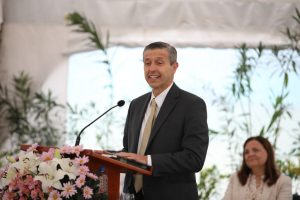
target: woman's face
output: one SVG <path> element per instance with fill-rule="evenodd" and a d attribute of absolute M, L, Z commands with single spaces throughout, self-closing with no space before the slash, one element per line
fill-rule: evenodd
<path fill-rule="evenodd" d="M 244 157 L 246 164 L 251 170 L 256 169 L 263 169 L 264 171 L 266 160 L 267 162 L 267 152 L 261 143 L 260 143 L 256 140 L 251 140 L 246 144 L 244 152 Z"/>

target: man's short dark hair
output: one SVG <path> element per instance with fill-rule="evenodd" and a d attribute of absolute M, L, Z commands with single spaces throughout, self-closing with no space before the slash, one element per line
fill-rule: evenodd
<path fill-rule="evenodd" d="M 164 42 L 162 42 L 158 41 L 160 42 L 155 42 L 151 43 L 144 48 L 143 54 L 144 56 L 145 51 L 149 50 L 158 49 L 167 49 L 167 50 L 169 54 L 170 65 L 171 64 L 172 64 L 176 62 L 177 62 L 177 52 L 175 48 L 169 44 Z"/>

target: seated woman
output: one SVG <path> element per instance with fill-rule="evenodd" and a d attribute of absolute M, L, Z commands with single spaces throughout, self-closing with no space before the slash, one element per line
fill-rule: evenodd
<path fill-rule="evenodd" d="M 230 177 L 230 181 L 228 185 L 227 190 L 223 199 L 224 200 L 291 200 L 292 198 L 291 179 L 287 176 L 279 172 L 275 164 L 274 152 L 272 146 L 269 141 L 265 138 L 260 136 L 251 137 L 246 140 L 243 147 L 243 159 L 242 164 L 240 170 L 235 173 Z"/>

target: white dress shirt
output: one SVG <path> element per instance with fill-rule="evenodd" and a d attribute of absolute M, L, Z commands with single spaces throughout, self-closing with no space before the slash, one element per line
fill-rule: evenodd
<path fill-rule="evenodd" d="M 145 113 L 144 120 L 143 118 L 142 126 L 140 132 L 138 147 L 139 150 L 141 143 L 143 135 L 147 120 L 150 114 L 151 110 L 151 105 L 150 105 L 153 98 L 155 98 L 155 101 L 157 105 L 156 113 L 156 117 L 157 116 L 164 101 L 170 89 L 174 83 L 172 83 L 169 87 L 162 92 L 162 93 L 155 97 L 153 93 L 152 92 L 151 99 L 147 107 L 147 109 Z M 152 166 L 152 162 L 151 157 L 149 154 L 147 157 L 147 165 Z"/>

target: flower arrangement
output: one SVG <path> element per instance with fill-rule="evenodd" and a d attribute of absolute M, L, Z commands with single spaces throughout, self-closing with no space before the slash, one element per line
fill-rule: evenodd
<path fill-rule="evenodd" d="M 82 146 L 71 147 L 66 145 L 59 149 L 50 148 L 48 152 L 38 153 L 37 149 L 38 145 L 31 145 L 26 151 L 21 151 L 16 159 L 12 157 L 8 158 L 9 163 L 5 168 L 0 171 L 0 199 L 7 200 L 24 199 L 41 200 L 45 199 L 52 200 L 62 200 L 66 199 L 70 200 L 97 199 L 103 199 L 103 195 L 99 191 L 99 181 L 98 176 L 90 172 L 88 166 L 86 165 L 89 161 L 88 156 L 79 156 L 82 151 Z"/>

